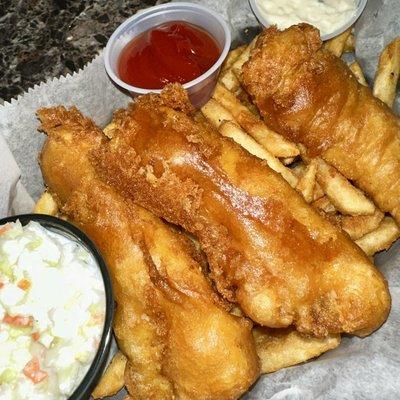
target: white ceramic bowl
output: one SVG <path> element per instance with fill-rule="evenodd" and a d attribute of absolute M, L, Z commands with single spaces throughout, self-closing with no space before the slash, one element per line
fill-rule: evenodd
<path fill-rule="evenodd" d="M 117 28 L 108 41 L 105 51 L 105 68 L 110 78 L 121 88 L 126 90 L 133 96 L 149 93 L 159 93 L 161 90 L 139 88 L 128 84 L 119 78 L 117 68 L 118 62 L 121 52 L 127 44 L 135 37 L 143 32 L 161 24 L 172 21 L 184 21 L 201 27 L 213 36 L 222 50 L 220 57 L 210 69 L 196 79 L 184 84 L 183 87 L 188 91 L 189 97 L 194 106 L 200 107 L 206 103 L 211 96 L 217 81 L 218 76 L 221 66 L 227 55 L 231 44 L 231 34 L 227 23 L 216 13 L 202 6 L 196 4 L 195 3 L 170 3 L 156 6 L 145 10 L 135 15 L 128 19 Z"/>
<path fill-rule="evenodd" d="M 338 29 L 328 34 L 320 36 L 323 41 L 328 40 L 339 35 L 355 23 L 362 13 L 366 5 L 368 0 L 357 0 L 356 12 L 353 15 L 345 24 Z M 272 25 L 262 16 L 257 4 L 257 0 L 249 0 L 250 5 L 256 17 L 262 26 L 266 27 Z"/>

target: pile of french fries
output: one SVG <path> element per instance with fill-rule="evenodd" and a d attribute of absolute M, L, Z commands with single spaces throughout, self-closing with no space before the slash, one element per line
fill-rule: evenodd
<path fill-rule="evenodd" d="M 319 213 L 347 233 L 356 244 L 369 256 L 390 247 L 393 242 L 400 237 L 400 230 L 393 218 L 386 216 L 361 190 L 357 188 L 338 171 L 319 157 L 308 158 L 304 148 L 299 144 L 291 142 L 267 127 L 241 85 L 241 68 L 248 59 L 257 39 L 256 37 L 248 46 L 241 46 L 231 51 L 223 65 L 221 74 L 213 96 L 202 108 L 197 118 L 204 118 L 216 128 L 224 136 L 232 139 L 252 154 L 266 161 L 270 168 L 278 173 L 304 197 L 305 201 L 317 209 Z M 389 106 L 393 106 L 400 69 L 400 38 L 397 38 L 385 48 L 381 55 L 373 89 L 373 94 Z M 324 48 L 339 57 L 345 52 L 354 52 L 355 40 L 351 27 L 341 35 L 324 43 Z M 361 84 L 368 85 L 360 65 L 356 60 L 348 66 Z"/>

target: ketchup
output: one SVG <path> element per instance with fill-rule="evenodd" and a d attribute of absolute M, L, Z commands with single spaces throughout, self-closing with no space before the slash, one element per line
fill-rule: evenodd
<path fill-rule="evenodd" d="M 219 58 L 221 50 L 214 38 L 204 30 L 194 25 L 184 22 L 175 21 L 162 24 L 141 34 L 128 43 L 122 51 L 118 61 L 118 72 L 121 79 L 128 84 L 141 88 L 150 89 L 161 89 L 168 83 L 177 82 L 183 84 L 195 79 L 207 71 Z"/>

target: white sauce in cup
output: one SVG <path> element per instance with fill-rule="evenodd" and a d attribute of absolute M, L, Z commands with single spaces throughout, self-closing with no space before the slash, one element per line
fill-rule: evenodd
<path fill-rule="evenodd" d="M 99 267 L 91 254 L 79 243 L 67 237 L 44 228 L 38 222 L 30 222 L 26 227 L 17 222 L 0 226 L 0 400 L 64 400 L 68 398 L 84 378 L 96 354 L 102 334 L 105 320 L 105 288 Z"/>
<path fill-rule="evenodd" d="M 261 16 L 272 25 L 276 24 L 279 29 L 285 29 L 290 26 L 305 22 L 315 26 L 320 30 L 322 36 L 330 34 L 340 28 L 348 22 L 356 12 L 356 0 L 256 0 Z"/>

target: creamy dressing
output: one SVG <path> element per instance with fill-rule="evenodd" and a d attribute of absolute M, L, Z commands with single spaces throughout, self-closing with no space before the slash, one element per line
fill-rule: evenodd
<path fill-rule="evenodd" d="M 305 22 L 315 26 L 319 29 L 322 35 L 327 35 L 342 27 L 356 12 L 356 0 L 256 0 L 257 5 L 262 16 L 270 25 L 275 24 L 281 29 L 289 28 L 289 26 Z"/>
<path fill-rule="evenodd" d="M 62 235 L 49 231 L 36 222 L 30 222 L 26 227 L 18 222 L 0 226 L 0 400 L 65 400 L 77 387 L 87 372 L 96 354 L 103 330 L 105 315 L 105 290 L 100 271 L 94 259 L 82 245 Z"/>

